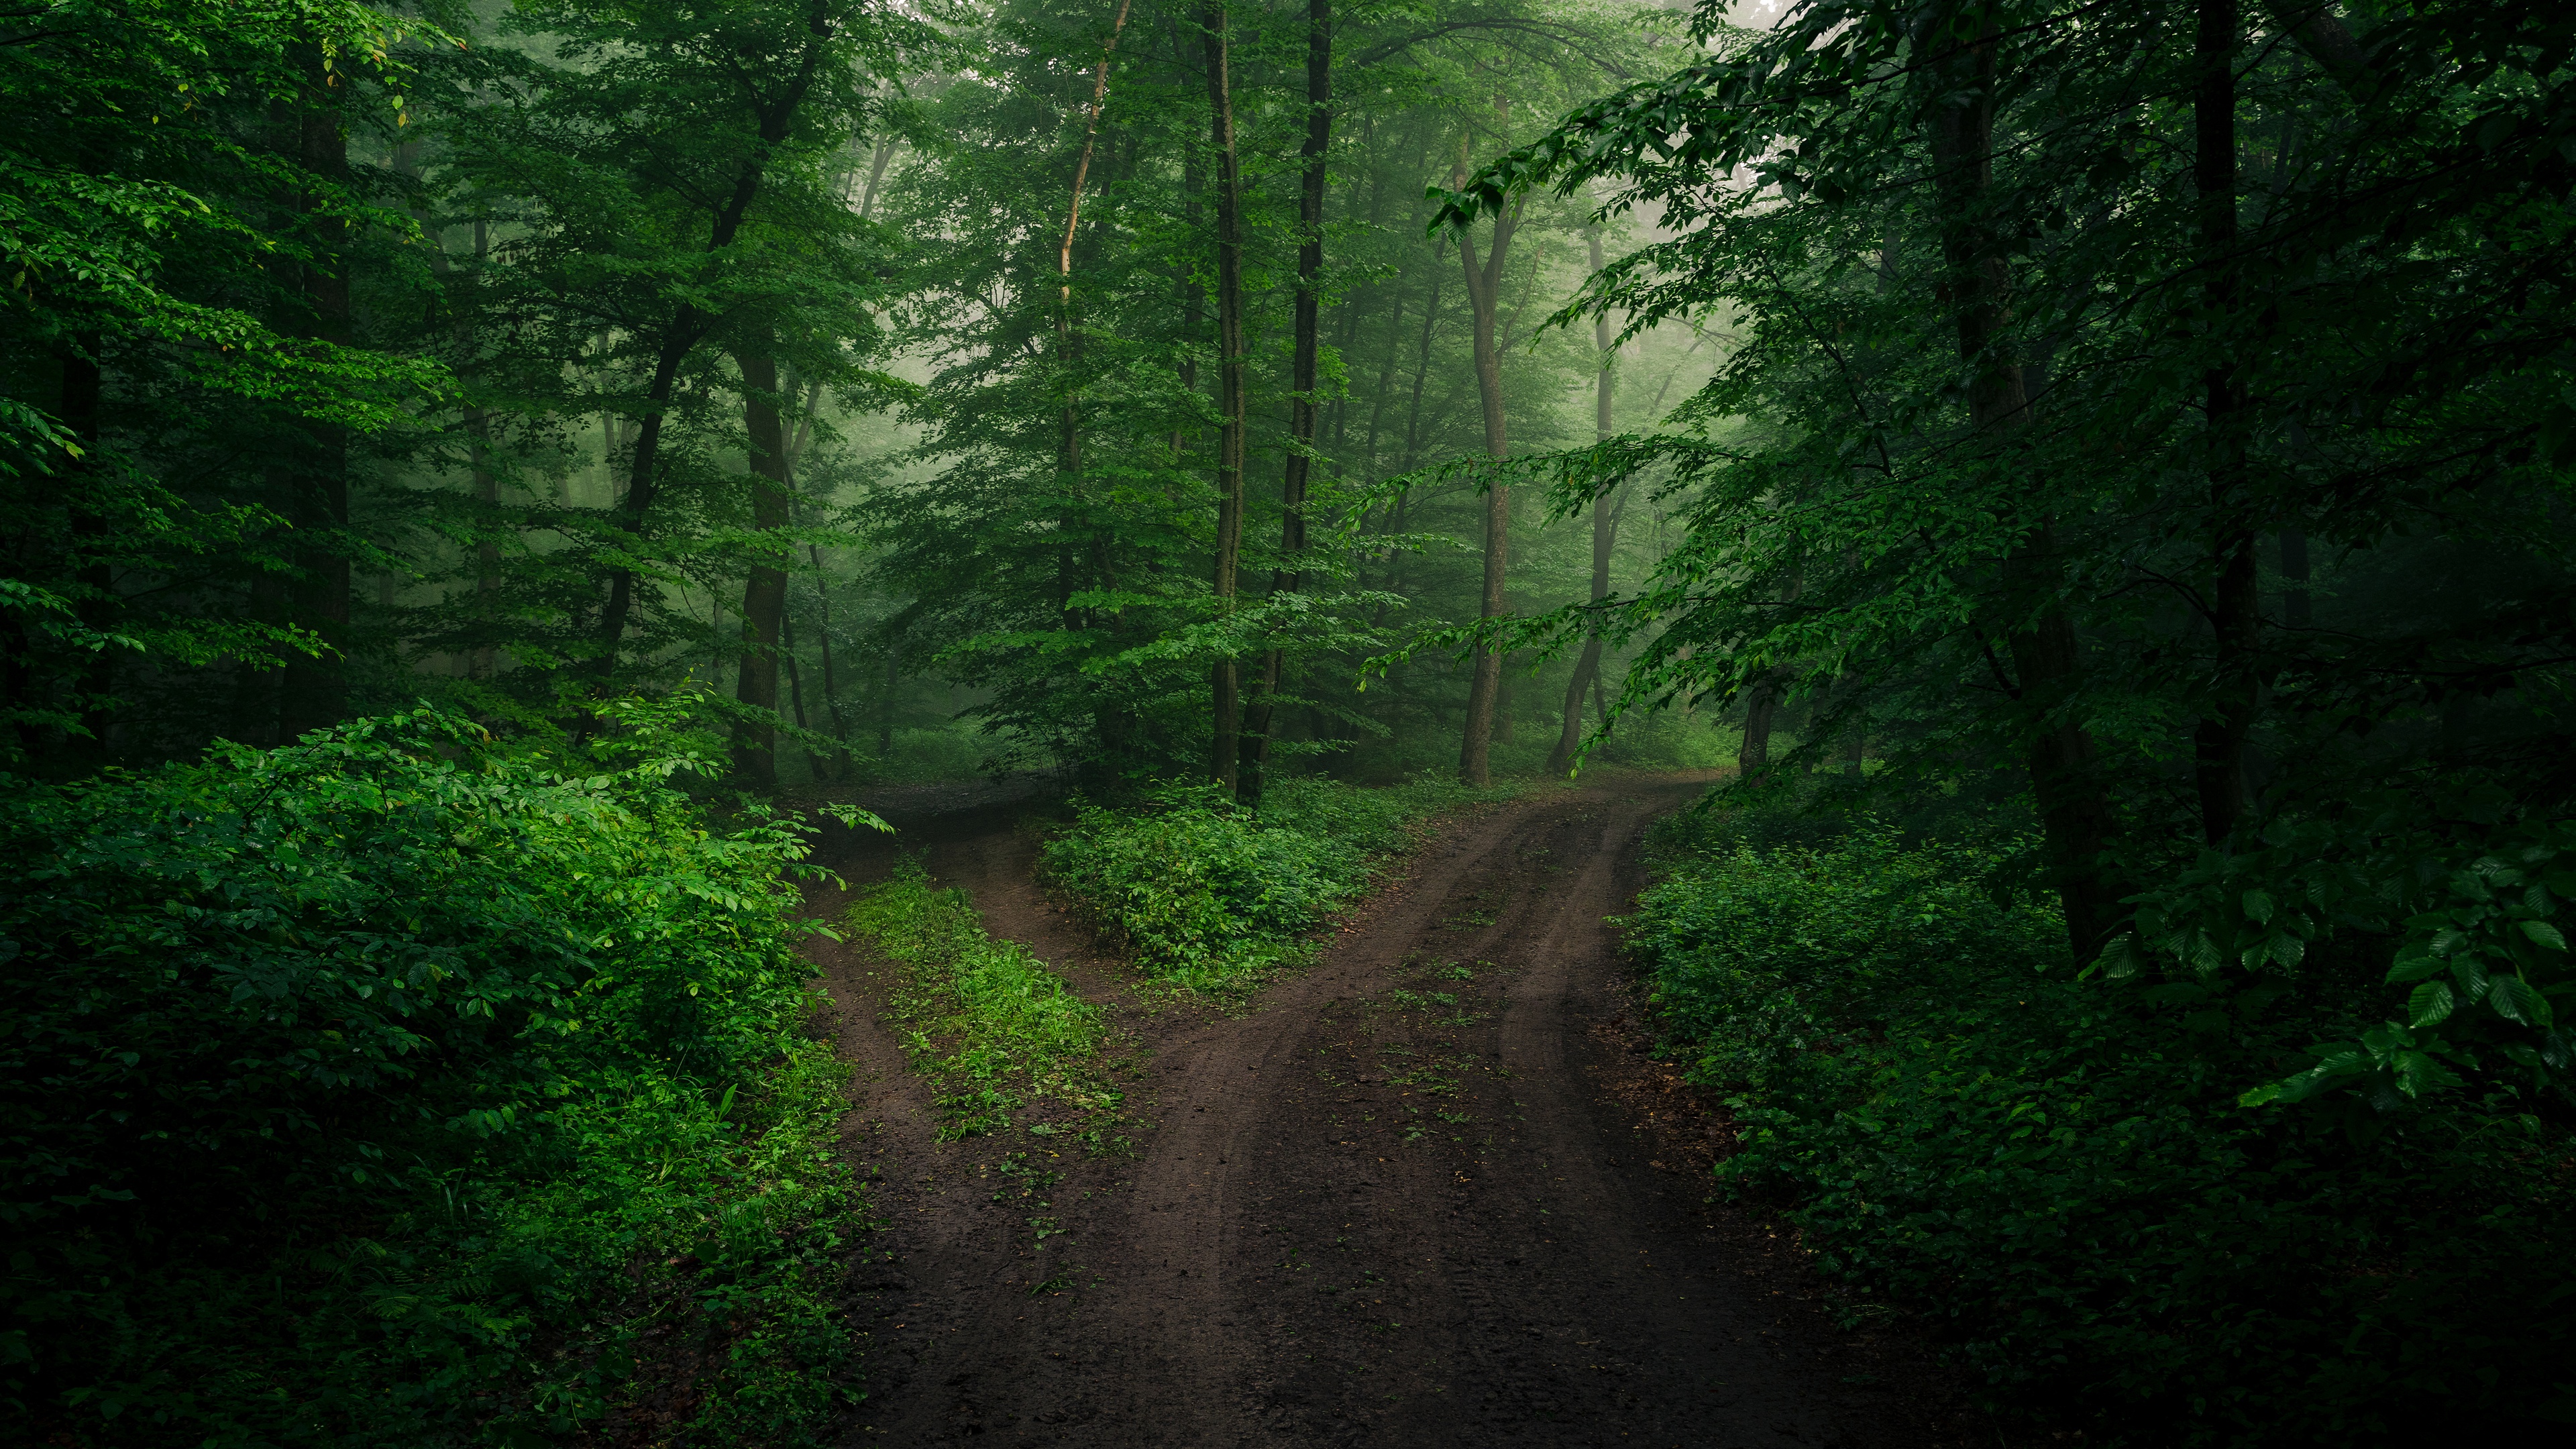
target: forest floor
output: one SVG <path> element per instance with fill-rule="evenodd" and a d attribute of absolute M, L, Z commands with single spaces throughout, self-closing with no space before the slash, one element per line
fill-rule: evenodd
<path fill-rule="evenodd" d="M 1889 1327 L 1851 1328 L 1783 1225 L 1710 1198 L 1709 1167 L 1727 1128 L 1655 1057 L 1605 919 L 1627 908 L 1640 884 L 1643 826 L 1704 788 L 1699 780 L 1643 777 L 1534 791 L 1441 830 L 1335 929 L 1319 957 L 1231 1015 L 1148 991 L 1034 883 L 1035 835 L 1018 792 L 907 820 L 898 842 L 847 841 L 831 862 L 856 885 L 884 875 L 898 850 L 922 850 L 937 881 L 969 890 L 991 934 L 1021 941 L 1118 1022 L 1133 1155 L 1087 1155 L 1067 1133 L 937 1141 L 938 1110 L 882 1018 L 888 977 L 860 946 L 815 942 L 855 1080 L 845 1143 L 885 1222 L 857 1279 L 867 1398 L 848 1418 L 842 1443 L 1152 1446 L 1944 1446 L 1969 1440 L 1966 1411 L 1918 1344 Z M 837 917 L 847 895 L 818 890 L 808 908 Z"/>

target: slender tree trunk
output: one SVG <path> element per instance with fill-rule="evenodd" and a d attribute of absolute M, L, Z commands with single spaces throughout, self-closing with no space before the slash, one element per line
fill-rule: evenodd
<path fill-rule="evenodd" d="M 1563 696 L 1559 737 L 1546 765 L 1550 774 L 1569 770 L 1582 737 L 1582 702 L 1601 666 L 1603 645 L 1597 617 L 1588 622 L 1586 642 Z M 1591 514 L 1592 563 L 1589 599 L 1597 606 L 1608 596 L 1616 526 L 1610 493 L 1602 491 L 1593 498 Z M 1606 441 L 1613 431 L 1614 385 L 1612 331 L 1606 312 L 1595 317 L 1594 337 L 1598 362 L 1595 393 L 1596 443 Z M 1592 227 L 1586 233 L 1588 264 L 1596 276 L 1606 264 L 1600 228 Z"/>
<path fill-rule="evenodd" d="M 1300 558 L 1306 546 L 1305 510 L 1318 416 L 1314 396 L 1319 384 L 1320 318 L 1320 274 L 1324 257 L 1322 228 L 1331 128 L 1331 22 L 1329 0 L 1308 0 L 1307 129 L 1301 149 L 1300 246 L 1295 300 L 1289 448 L 1283 476 L 1282 566 L 1273 573 L 1272 595 L 1296 593 L 1301 582 Z M 1244 720 L 1237 796 L 1247 805 L 1259 805 L 1277 695 L 1284 670 L 1284 649 L 1268 649 Z"/>
<path fill-rule="evenodd" d="M 783 86 L 758 106 L 752 117 L 758 143 L 736 167 L 730 187 L 714 205 L 702 257 L 712 260 L 729 250 L 762 187 L 773 151 L 787 136 L 818 73 L 832 32 L 817 6 L 806 47 Z M 693 304 L 682 303 L 662 331 L 646 393 L 644 415 L 635 440 L 627 493 L 617 521 L 630 549 L 641 549 L 657 480 L 655 473 L 664 415 L 673 396 L 681 367 L 714 323 Z M 599 687 L 604 689 L 614 675 L 618 651 L 637 591 L 633 568 L 613 569 L 594 667 Z M 593 719 L 585 713 L 575 730 L 576 741 L 591 727 Z"/>
<path fill-rule="evenodd" d="M 313 423 L 297 486 L 297 578 L 291 592 L 291 610 L 296 623 L 316 635 L 325 647 L 322 655 L 290 654 L 283 688 L 281 733 L 290 739 L 340 721 L 347 709 L 343 665 L 349 640 L 351 568 L 345 545 L 349 522 L 348 443 L 344 428 Z M 318 55 L 314 79 L 300 113 L 301 157 L 304 169 L 329 182 L 344 177 L 347 169 L 346 141 L 338 111 L 319 82 Z M 304 268 L 304 287 L 314 314 L 314 332 L 324 341 L 346 344 L 350 339 L 350 295 L 344 259 L 328 251 Z M 306 199 L 303 210 L 317 213 L 324 201 L 318 196 Z"/>
<path fill-rule="evenodd" d="M 492 534 L 499 508 L 499 479 L 492 466 L 488 413 L 479 406 L 469 406 L 463 412 L 472 485 L 484 512 L 476 545 L 475 610 L 479 628 L 487 636 L 469 655 L 468 678 L 487 681 L 497 673 L 497 647 L 487 637 L 496 626 L 500 585 L 500 546 Z M 473 224 L 473 244 L 478 278 L 489 257 L 488 220 L 478 215 Z M 433 264 L 442 274 L 447 270 L 444 248 L 432 247 Z M 471 343 L 470 324 L 466 324 L 464 341 Z"/>
<path fill-rule="evenodd" d="M 737 702 L 759 714 L 735 724 L 733 744 L 734 769 L 756 793 L 773 793 L 777 785 L 776 726 L 781 632 L 788 580 L 783 565 L 764 551 L 751 566 L 741 611 L 744 646 L 738 669 Z M 744 414 L 753 492 L 753 529 L 762 534 L 789 526 L 788 463 L 778 396 L 777 369 L 762 337 L 735 356 L 742 377 Z"/>
<path fill-rule="evenodd" d="M 1442 251 L 1447 239 L 1445 235 L 1435 239 L 1435 249 L 1431 264 L 1431 284 L 1418 343 L 1415 374 L 1411 385 L 1404 439 L 1404 450 L 1396 471 L 1400 474 L 1410 471 L 1418 460 L 1422 443 L 1421 432 L 1422 405 L 1439 309 L 1440 293 L 1445 274 L 1441 267 Z"/>
<path fill-rule="evenodd" d="M 896 690 L 899 679 L 899 647 L 889 638 L 886 652 L 883 686 L 879 700 L 878 743 L 880 760 L 890 760 L 893 744 Z"/>
<path fill-rule="evenodd" d="M 1460 229 L 1458 242 L 1472 314 L 1473 364 L 1481 403 L 1487 456 L 1497 462 L 1509 456 L 1496 334 L 1499 288 L 1521 203 L 1518 197 L 1495 221 L 1488 254 L 1480 267 L 1471 231 Z M 1502 655 L 1481 640 L 1475 649 L 1460 759 L 1461 779 L 1479 788 L 1490 783 L 1490 750 L 1500 689 Z M 1510 491 L 1498 475 L 1489 479 L 1485 492 L 1484 547 L 1480 620 L 1493 620 L 1505 613 Z M 1464 187 L 1467 138 L 1462 135 L 1460 164 L 1452 185 Z"/>
<path fill-rule="evenodd" d="M 83 455 L 67 469 L 75 503 L 71 521 L 73 539 L 85 551 L 97 548 L 107 533 L 105 521 L 80 504 L 87 502 L 99 456 L 104 385 L 99 356 L 101 337 L 92 331 L 71 338 L 61 354 L 59 418 L 78 441 Z M 87 737 L 66 752 L 94 770 L 110 762 L 111 697 L 115 682 L 116 649 L 98 649 L 79 677 L 77 708 Z M 103 634 L 114 627 L 118 598 L 113 570 L 103 559 L 93 559 L 78 570 L 84 593 L 76 608 L 85 627 Z"/>
<path fill-rule="evenodd" d="M 2210 563 L 2216 582 L 2211 611 L 2216 656 L 2209 708 L 2195 730 L 2195 775 L 2206 842 L 2222 845 L 2252 807 L 2245 760 L 2263 683 L 2258 659 L 2260 611 L 2256 529 L 2246 509 L 2240 391 L 2223 356 L 2206 370 L 2204 381 L 2211 517 Z M 2198 194 L 2201 250 L 2208 277 L 2203 300 L 2212 328 L 2223 337 L 2235 302 L 2234 268 L 2229 259 L 2237 238 L 2235 87 L 2232 69 L 2239 32 L 2236 0 L 2200 0 L 2195 54 L 2200 75 L 2195 97 L 2195 183 Z"/>
<path fill-rule="evenodd" d="M 1947 47 L 1935 73 L 1940 95 L 1926 106 L 1925 119 L 1934 165 L 1942 247 L 1956 313 L 1957 348 L 1968 373 L 1971 424 L 1997 448 L 2007 448 L 2030 417 L 2022 372 L 2007 334 L 2009 276 L 2002 247 L 1983 214 L 1991 188 L 1991 136 L 1997 75 L 1996 22 L 1989 4 L 1936 11 L 1925 27 L 1931 44 Z M 2091 960 L 2123 918 L 2122 889 L 2102 865 L 2116 823 L 2094 773 L 2092 741 L 2070 711 L 2081 682 L 2082 652 L 2063 606 L 2052 603 L 2009 635 L 2018 699 L 2032 730 L 2028 764 L 2073 949 L 2079 959 Z M 2061 568 L 2044 526 L 2006 557 L 2006 580 L 2018 594 L 2054 596 Z M 1952 42 L 1957 12 L 1980 16 L 1981 32 L 1974 42 Z"/>
<path fill-rule="evenodd" d="M 1223 4 L 1205 10 L 1207 73 L 1212 116 L 1217 255 L 1217 300 L 1221 431 L 1217 473 L 1219 510 L 1212 583 L 1219 615 L 1233 613 L 1243 524 L 1246 411 L 1240 188 L 1228 67 L 1228 14 Z M 1231 793 L 1237 786 L 1239 759 L 1238 661 L 1226 657 L 1212 667 L 1214 746 L 1212 777 Z"/>

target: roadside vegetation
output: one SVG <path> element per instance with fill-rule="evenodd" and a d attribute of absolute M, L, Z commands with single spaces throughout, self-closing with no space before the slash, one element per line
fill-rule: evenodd
<path fill-rule="evenodd" d="M 1151 790 L 1133 807 L 1079 804 L 1074 824 L 1047 842 L 1041 859 L 1047 878 L 1151 979 L 1202 993 L 1240 998 L 1273 972 L 1306 959 L 1315 946 L 1303 936 L 1365 890 L 1379 862 L 1419 841 L 1440 813 L 1513 795 L 1512 785 L 1479 789 L 1432 778 L 1394 787 L 1368 788 L 1322 778 L 1274 781 L 1255 811 L 1218 786 L 1174 783 Z"/>
<path fill-rule="evenodd" d="M 864 1194 L 833 1155 L 845 1072 L 808 1026 L 810 998 L 791 920 L 803 835 L 760 819 L 715 831 L 672 777 L 713 767 L 705 746 L 630 711 L 614 758 L 574 762 L 494 747 L 474 725 L 426 711 L 345 726 L 272 753 L 227 747 L 201 763 L 0 795 L 0 985 L 10 1006 L 0 1049 L 1 1224 L 11 1245 L 0 1381 L 31 1442 L 92 1445 L 523 1443 L 638 1426 L 708 1444 L 805 1442 L 848 1389 L 854 1339 L 838 1307 L 844 1263 L 868 1233 Z"/>
<path fill-rule="evenodd" d="M 2075 1419 L 2103 1441 L 2141 1444 L 2378 1442 L 2382 1435 L 2576 1422 L 2576 1323 L 2560 1264 L 2576 1231 L 2576 1141 L 2547 1104 L 2511 1090 L 2453 1097 L 2414 1112 L 2281 1113 L 2238 1103 L 2246 1087 L 2309 1058 L 2303 1049 L 2368 1027 L 2379 973 L 2367 945 L 2311 960 L 2302 979 L 2107 979 L 2075 969 L 2054 903 L 1998 893 L 2027 841 L 2003 830 L 1938 841 L 1865 819 L 1838 830 L 1805 817 L 1710 814 L 1665 823 L 1656 840 L 1661 877 L 1628 923 L 1630 947 L 1648 974 L 1664 1032 L 1733 1119 L 1738 1145 L 1717 1167 L 1724 1192 L 1783 1207 L 1821 1268 L 1852 1286 L 1856 1312 L 1902 1311 L 1933 1327 L 1995 1401 Z"/>
<path fill-rule="evenodd" d="M 903 973 L 890 998 L 889 1016 L 904 1034 L 912 1068 L 936 1084 L 944 1141 L 1000 1131 L 1037 1098 L 1051 1099 L 1076 1115 L 1074 1125 L 1040 1121 L 1029 1129 L 1041 1135 L 1075 1131 L 1094 1150 L 1124 1149 L 1118 1110 L 1124 1098 L 1101 1055 L 1111 1036 L 1102 1012 L 1018 943 L 990 937 L 965 890 L 937 887 L 917 859 L 905 858 L 891 879 L 863 893 L 846 914 L 847 923 Z"/>

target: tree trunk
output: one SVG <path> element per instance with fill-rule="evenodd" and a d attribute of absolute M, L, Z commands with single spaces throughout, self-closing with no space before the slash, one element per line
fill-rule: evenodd
<path fill-rule="evenodd" d="M 1738 759 L 1738 779 L 1746 787 L 1758 788 L 1768 781 L 1769 740 L 1776 719 L 1778 692 L 1772 680 L 1766 676 L 1748 695 L 1745 721 Z"/>
<path fill-rule="evenodd" d="M 1404 450 L 1396 470 L 1400 474 L 1411 471 L 1418 460 L 1421 446 L 1421 426 L 1422 404 L 1439 310 L 1440 292 L 1445 275 L 1440 266 L 1446 234 L 1436 239 L 1431 266 L 1431 282 L 1418 344 L 1415 375 L 1412 382 L 1404 438 Z"/>
<path fill-rule="evenodd" d="M 1217 479 L 1219 509 L 1212 584 L 1219 616 L 1233 613 L 1243 523 L 1246 411 L 1240 189 L 1228 68 L 1227 10 L 1221 4 L 1205 10 L 1207 76 L 1212 114 L 1216 224 L 1220 434 Z M 1238 662 L 1230 657 L 1217 661 L 1212 670 L 1214 745 L 1211 776 L 1230 793 L 1237 787 L 1239 759 Z"/>
<path fill-rule="evenodd" d="M 2222 355 L 2204 373 L 2211 518 L 2210 564 L 2216 583 L 2211 609 L 2215 654 L 2210 704 L 2195 730 L 2195 778 L 2206 843 L 2223 845 L 2251 807 L 2245 758 L 2262 688 L 2258 658 L 2260 614 L 2256 531 L 2247 513 L 2240 415 L 2244 400 Z M 2200 211 L 2200 248 L 2208 278 L 2203 296 L 2211 327 L 2223 338 L 2236 297 L 2231 254 L 2237 239 L 2235 96 L 2233 69 L 2239 25 L 2235 0 L 2200 0 L 2195 52 L 2199 76 L 2194 105 L 2195 145 L 2194 176 Z"/>
<path fill-rule="evenodd" d="M 1982 214 L 1988 202 L 1996 68 L 1996 23 L 1990 9 L 1980 4 L 1981 34 L 1965 45 L 1947 40 L 1956 6 L 1933 12 L 1922 33 L 1949 50 L 1939 58 L 1925 120 L 1933 160 L 1943 254 L 1956 311 L 1958 350 L 1967 370 L 1972 425 L 1998 447 L 2007 447 L 2029 418 L 2024 380 L 2007 335 L 2008 275 L 2003 247 Z M 2114 831 L 2114 818 L 2094 774 L 2090 735 L 2066 712 L 2081 681 L 2081 651 L 2064 608 L 2052 603 L 2007 641 L 2020 682 L 2014 687 L 2031 731 L 2027 760 L 2072 946 L 2080 961 L 2095 956 L 2126 913 L 2119 903 L 2124 893 L 2101 862 Z M 2006 557 L 2007 582 L 2018 592 L 2054 594 L 2060 569 L 2044 526 Z"/>
<path fill-rule="evenodd" d="M 774 793 L 777 784 L 776 739 L 780 640 L 788 577 L 780 563 L 763 554 L 750 570 L 741 611 L 744 647 L 738 670 L 737 702 L 760 714 L 735 723 L 732 755 L 736 772 L 755 793 Z M 742 377 L 744 415 L 752 480 L 754 530 L 763 534 L 789 525 L 786 443 L 778 401 L 776 365 L 764 351 L 765 336 L 736 355 Z"/>
<path fill-rule="evenodd" d="M 1314 395 L 1318 385 L 1320 338 L 1320 273 L 1324 258 L 1322 229 L 1331 127 L 1331 40 L 1329 0 L 1308 0 L 1307 131 L 1300 153 L 1304 165 L 1300 203 L 1300 246 L 1295 300 L 1289 448 L 1283 476 L 1282 566 L 1273 573 L 1272 594 L 1294 594 L 1301 585 L 1300 557 L 1306 545 L 1304 513 L 1317 420 Z M 1284 649 L 1275 646 L 1268 650 L 1244 718 L 1237 797 L 1246 805 L 1259 805 L 1275 705 L 1284 670 Z"/>
<path fill-rule="evenodd" d="M 819 15 L 807 45 L 791 71 L 784 55 L 777 58 L 781 70 L 792 75 L 785 87 L 756 111 L 757 143 L 737 165 L 730 187 L 714 207 L 702 256 L 710 260 L 729 250 L 761 189 L 775 148 L 787 137 L 819 72 L 820 48 L 832 42 L 830 28 L 820 22 Z M 640 547 L 654 497 L 655 469 L 664 417 L 682 366 L 714 322 L 693 304 L 683 302 L 663 329 L 645 399 L 645 413 L 636 437 L 627 495 L 617 522 L 632 548 Z M 636 580 L 633 568 L 613 569 L 594 669 L 601 689 L 613 678 L 621 637 L 634 603 Z M 575 729 L 576 742 L 594 723 L 586 713 Z"/>
<path fill-rule="evenodd" d="M 1489 253 L 1480 267 L 1471 230 L 1459 229 L 1458 242 L 1472 316 L 1473 363 L 1481 404 L 1487 457 L 1499 461 L 1509 456 L 1496 334 L 1499 288 L 1521 204 L 1518 196 L 1495 220 Z M 1460 759 L 1460 778 L 1474 788 L 1490 784 L 1490 748 L 1499 693 L 1502 657 L 1481 639 L 1472 654 L 1472 671 Z M 1505 611 L 1510 491 L 1498 476 L 1489 479 L 1485 494 L 1484 543 L 1480 621 L 1498 619 Z M 1464 188 L 1467 138 L 1462 134 L 1460 162 L 1452 186 Z M 1505 104 L 1499 96 L 1495 104 L 1500 112 Z"/>
<path fill-rule="evenodd" d="M 1603 649 L 1598 615 L 1588 621 L 1586 642 L 1563 696 L 1559 737 L 1546 765 L 1550 774 L 1570 770 L 1582 736 L 1582 709 L 1584 698 L 1600 668 Z M 1609 492 L 1598 492 L 1592 502 L 1592 563 L 1589 598 L 1597 607 L 1608 595 L 1616 527 Z M 1612 434 L 1614 390 L 1612 330 L 1605 311 L 1595 317 L 1594 336 L 1598 361 L 1595 402 L 1596 442 L 1605 441 Z M 1595 226 L 1586 232 L 1589 268 L 1596 276 L 1606 264 L 1600 229 Z"/>
<path fill-rule="evenodd" d="M 883 684 L 879 702 L 878 739 L 880 761 L 890 760 L 893 745 L 895 696 L 899 675 L 899 648 L 890 637 L 887 644 Z"/>
<path fill-rule="evenodd" d="M 296 580 L 291 590 L 291 617 L 324 644 L 322 655 L 290 654 L 285 671 L 280 732 L 287 740 L 340 721 L 347 712 L 343 657 L 349 638 L 351 568 L 346 548 L 349 508 L 346 431 L 338 426 L 312 423 L 295 489 Z M 311 84 L 299 117 L 302 167 L 327 182 L 347 174 L 346 142 L 336 107 L 326 104 L 326 88 Z M 343 345 L 350 340 L 350 295 L 344 260 L 327 253 L 304 268 L 304 287 L 314 313 L 314 336 Z M 302 210 L 318 213 L 324 199 L 306 197 Z"/>
<path fill-rule="evenodd" d="M 93 332 L 73 336 L 61 354 L 59 418 L 78 441 L 83 454 L 67 469 L 75 503 L 70 526 L 76 546 L 87 552 L 105 542 L 106 521 L 79 504 L 92 495 L 100 452 L 103 375 L 99 361 L 100 335 Z M 117 649 L 100 648 L 80 675 L 77 707 L 87 739 L 65 752 L 95 771 L 111 761 L 109 733 Z M 105 633 L 114 628 L 119 596 L 112 567 L 102 559 L 94 559 L 78 569 L 84 595 L 77 604 L 78 618 L 91 631 Z"/>

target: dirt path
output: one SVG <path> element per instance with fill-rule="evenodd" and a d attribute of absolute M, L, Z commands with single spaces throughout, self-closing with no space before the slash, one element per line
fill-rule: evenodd
<path fill-rule="evenodd" d="M 1142 1446 L 1929 1445 L 1949 1439 L 1933 1378 L 1906 1347 L 1837 1331 L 1786 1241 L 1752 1218 L 1707 1203 L 1705 1122 L 1634 1107 L 1668 1082 L 1623 1028 L 1631 1008 L 1604 920 L 1633 897 L 1643 824 L 1700 787 L 1652 782 L 1542 792 L 1435 842 L 1307 971 L 1273 987 L 1245 1017 L 1196 1020 L 1144 1012 L 1027 883 L 1029 839 L 991 821 L 953 820 L 930 847 L 933 873 L 973 890 L 992 930 L 1025 941 L 1092 995 L 1114 999 L 1149 1054 L 1133 1096 L 1139 1157 L 1091 1160 L 1032 1136 L 939 1145 L 930 1106 L 876 1021 L 876 984 L 857 955 L 832 949 L 823 958 L 862 1088 L 849 1147 L 879 1178 L 887 1226 L 867 1274 L 870 1400 L 852 1416 L 847 1443 Z"/>

